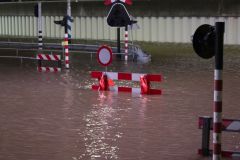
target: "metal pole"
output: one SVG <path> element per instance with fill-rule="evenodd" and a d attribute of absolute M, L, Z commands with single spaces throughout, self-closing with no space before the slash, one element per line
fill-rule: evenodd
<path fill-rule="evenodd" d="M 213 111 L 214 109 L 213 118 L 213 160 L 220 160 L 222 159 L 221 152 L 221 142 L 222 122 L 222 93 L 223 83 L 222 79 L 223 61 L 223 53 L 224 33 L 224 22 L 216 22 L 216 28 L 215 53 L 215 63 L 214 82 L 214 106 Z"/>
<path fill-rule="evenodd" d="M 121 53 L 121 49 L 120 38 L 120 29 L 118 26 L 117 31 L 117 52 L 120 53 Z M 118 58 L 121 58 L 121 56 L 119 53 Z"/>
<path fill-rule="evenodd" d="M 70 0 L 67 0 L 67 21 L 66 19 L 67 23 L 67 26 L 64 27 L 66 27 L 65 30 L 64 43 L 65 59 L 65 68 L 68 69 L 69 69 L 69 45 L 68 47 L 70 40 L 71 42 L 71 20 L 70 22 L 71 16 L 71 4 Z"/>
<path fill-rule="evenodd" d="M 42 6 L 41 2 L 38 2 L 38 46 L 39 52 L 42 52 L 43 47 L 43 43 L 42 28 Z"/>
<path fill-rule="evenodd" d="M 209 148 L 210 134 L 211 124 L 212 118 L 208 117 L 204 117 L 203 120 L 202 136 L 202 148 L 203 156 L 209 156 L 210 152 L 209 153 Z"/>
<path fill-rule="evenodd" d="M 128 26 L 125 26 L 125 61 L 128 61 Z"/>
<path fill-rule="evenodd" d="M 69 34 L 65 33 L 64 42 L 64 46 L 65 60 L 65 68 L 68 69 L 69 69 L 69 52 L 68 39 L 68 35 Z"/>
<path fill-rule="evenodd" d="M 67 5 L 67 26 L 68 40 L 70 44 L 71 42 L 71 2 L 72 1 L 68 0 Z"/>

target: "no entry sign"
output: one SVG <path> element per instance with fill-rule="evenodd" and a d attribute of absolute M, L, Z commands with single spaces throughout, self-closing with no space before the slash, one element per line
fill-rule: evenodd
<path fill-rule="evenodd" d="M 112 61 L 112 52 L 111 48 L 105 45 L 104 45 L 100 47 L 97 52 L 97 59 L 100 64 L 104 66 L 108 66 Z"/>

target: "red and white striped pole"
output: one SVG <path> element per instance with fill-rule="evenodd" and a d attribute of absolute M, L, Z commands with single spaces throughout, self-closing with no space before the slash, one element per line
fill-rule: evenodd
<path fill-rule="evenodd" d="M 125 61 L 129 60 L 128 59 L 128 26 L 126 26 L 125 29 Z"/>
<path fill-rule="evenodd" d="M 214 82 L 214 106 L 213 111 L 214 109 L 213 116 L 213 160 L 220 160 L 222 159 L 221 152 L 221 142 L 222 122 L 222 99 L 223 83 L 222 79 L 223 61 L 223 55 L 224 27 L 224 22 L 216 22 L 216 26 L 215 31 L 216 31 L 215 50 L 215 63 Z"/>
<path fill-rule="evenodd" d="M 64 46 L 65 58 L 65 68 L 68 69 L 69 69 L 69 53 L 68 38 L 68 34 L 69 33 L 65 32 L 64 42 Z"/>

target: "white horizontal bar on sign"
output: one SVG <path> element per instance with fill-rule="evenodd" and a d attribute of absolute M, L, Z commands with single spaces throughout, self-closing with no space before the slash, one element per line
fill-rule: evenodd
<path fill-rule="evenodd" d="M 107 75 L 110 79 L 115 80 L 127 80 L 136 81 L 140 81 L 140 77 L 145 75 L 146 74 L 132 73 L 124 73 L 110 72 L 106 72 Z"/>
<path fill-rule="evenodd" d="M 133 73 L 132 76 L 132 81 L 140 81 L 140 77 L 145 75 L 146 74 Z"/>
<path fill-rule="evenodd" d="M 113 80 L 118 80 L 118 73 L 116 72 L 106 72 L 106 73 L 108 77 L 109 78 Z"/>

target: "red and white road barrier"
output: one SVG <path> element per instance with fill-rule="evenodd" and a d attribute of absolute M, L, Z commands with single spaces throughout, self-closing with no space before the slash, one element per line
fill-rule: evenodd
<path fill-rule="evenodd" d="M 125 30 L 125 61 L 129 60 L 128 59 L 128 28 L 126 25 Z"/>
<path fill-rule="evenodd" d="M 61 68 L 53 67 L 38 67 L 38 71 L 41 72 L 61 72 Z"/>
<path fill-rule="evenodd" d="M 151 89 L 150 86 L 150 82 L 161 82 L 162 80 L 162 76 L 160 75 L 145 74 L 133 73 L 126 73 L 110 72 L 106 72 L 92 71 L 91 73 L 91 77 L 94 78 L 98 79 L 100 83 L 97 85 L 92 85 L 92 89 L 95 90 L 106 90 L 118 92 L 129 92 L 135 94 L 160 94 L 158 95 L 162 94 L 162 91 L 158 89 Z M 124 87 L 112 86 L 111 88 L 109 84 L 108 85 L 108 80 L 127 80 L 131 81 L 140 82 L 140 88 Z M 105 87 L 101 87 L 101 82 L 103 76 L 105 78 L 103 84 L 104 85 L 105 83 Z M 143 78 L 145 81 L 145 82 L 142 80 Z"/>
<path fill-rule="evenodd" d="M 61 60 L 61 56 L 60 55 L 56 55 L 42 54 L 38 54 L 37 57 L 38 60 L 42 60 L 53 61 L 60 61 Z"/>
<path fill-rule="evenodd" d="M 203 129 L 202 141 L 202 145 L 205 144 L 209 143 L 210 139 L 209 134 L 210 136 L 210 130 L 214 130 L 214 124 L 215 126 L 213 118 L 209 117 L 199 117 L 198 125 L 199 129 Z M 228 119 L 222 119 L 222 122 L 220 127 L 221 131 L 232 132 L 240 132 L 240 120 Z M 218 154 L 224 157 L 232 158 L 236 158 L 236 157 L 240 159 L 240 152 L 234 151 L 222 151 Z M 212 155 L 214 155 L 213 152 L 213 150 L 209 149 L 209 146 L 203 146 L 201 147 L 203 148 L 198 150 L 198 154 L 205 156 Z M 208 127 L 204 126 L 204 125 L 208 125 Z M 207 135 L 209 136 L 207 137 L 203 137 Z M 205 153 L 207 149 L 207 155 Z M 207 120 L 207 124 L 206 123 Z M 214 148 L 214 145 L 213 146 Z"/>
<path fill-rule="evenodd" d="M 38 60 L 38 64 L 37 69 L 39 72 L 60 72 L 61 70 L 61 56 L 59 55 L 52 54 L 54 55 L 52 55 L 48 54 L 37 54 L 37 55 L 36 59 Z M 57 63 L 57 67 L 54 67 L 42 66 L 42 61 L 56 61 Z"/>
<path fill-rule="evenodd" d="M 68 33 L 65 33 L 64 44 L 65 59 L 65 68 L 68 69 L 69 69 L 69 53 L 68 38 Z"/>

